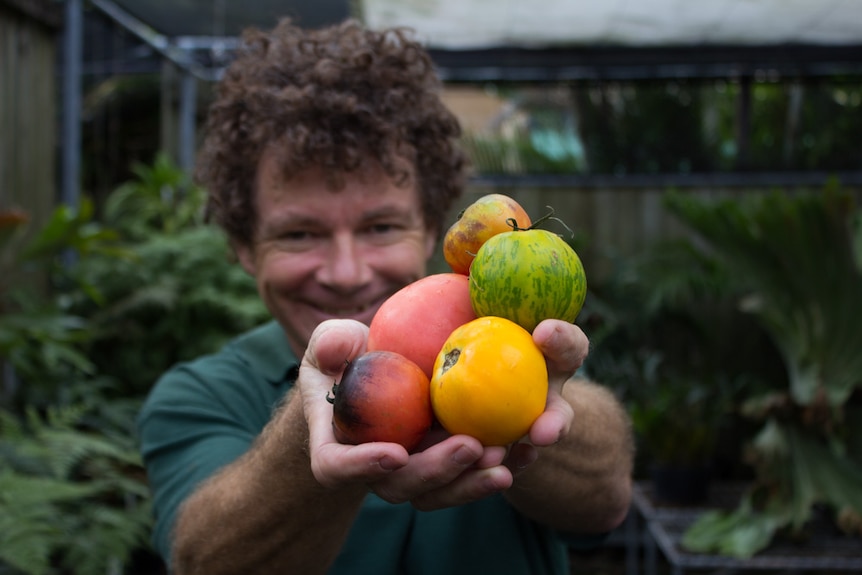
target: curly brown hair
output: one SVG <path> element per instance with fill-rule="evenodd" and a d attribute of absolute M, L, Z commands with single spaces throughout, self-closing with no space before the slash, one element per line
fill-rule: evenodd
<path fill-rule="evenodd" d="M 427 51 L 404 29 L 369 31 L 353 20 L 318 30 L 302 30 L 285 18 L 270 32 L 253 29 L 244 32 L 243 47 L 224 75 L 209 111 L 205 140 L 198 158 L 196 178 L 209 192 L 207 216 L 224 228 L 234 245 L 250 245 L 254 239 L 256 212 L 254 199 L 255 177 L 262 153 L 271 148 L 276 149 L 286 179 L 310 167 L 321 167 L 335 190 L 342 186 L 344 175 L 359 169 L 367 160 L 376 160 L 399 185 L 411 184 L 411 175 L 415 173 L 426 225 L 439 236 L 445 215 L 463 189 L 466 158 L 456 142 L 461 132 L 456 118 L 440 101 L 441 84 Z"/>

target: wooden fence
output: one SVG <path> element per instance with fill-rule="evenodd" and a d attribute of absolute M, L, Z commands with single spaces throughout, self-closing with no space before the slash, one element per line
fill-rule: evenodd
<path fill-rule="evenodd" d="M 527 186 L 473 185 L 468 188 L 465 195 L 452 210 L 446 227 L 455 220 L 461 209 L 482 195 L 497 192 L 509 195 L 516 199 L 534 219 L 548 212 L 548 206 L 552 206 L 555 212 L 574 232 L 579 254 L 590 278 L 600 280 L 610 271 L 614 258 L 635 255 L 652 241 L 682 236 L 690 232 L 663 208 L 663 198 L 669 188 L 642 186 L 635 187 L 601 186 L 580 187 L 551 186 L 531 187 Z M 801 193 L 819 191 L 823 186 L 815 185 L 783 186 L 730 186 L 697 185 L 677 188 L 679 192 L 706 198 L 738 197 L 749 194 L 758 194 L 780 189 L 786 193 Z M 448 269 L 438 250 L 430 267 L 431 271 L 444 271 Z M 862 187 L 848 187 L 860 201 L 862 197 Z M 561 226 L 557 228 L 551 222 L 547 229 L 557 229 L 562 233 L 568 233 Z"/>
<path fill-rule="evenodd" d="M 56 78 L 56 40 L 61 22 L 58 5 L 50 1 L 27 0 L 0 0 L 0 207 L 15 207 L 29 212 L 33 228 L 45 220 L 54 206 L 56 195 L 58 107 L 59 96 Z"/>

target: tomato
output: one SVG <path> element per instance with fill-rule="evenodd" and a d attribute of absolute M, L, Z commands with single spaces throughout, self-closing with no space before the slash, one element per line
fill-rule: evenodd
<path fill-rule="evenodd" d="M 383 303 L 370 323 L 367 350 L 386 350 L 396 352 L 415 362 L 431 378 L 434 362 L 445 340 L 453 330 L 476 317 L 470 301 L 468 278 L 451 272 L 431 275 L 416 281 L 401 289 Z"/>
<path fill-rule="evenodd" d="M 489 194 L 479 198 L 465 209 L 444 236 L 442 244 L 444 258 L 454 272 L 459 274 L 468 275 L 472 262 L 481 245 L 492 236 L 518 228 L 528 228 L 531 224 L 531 219 L 517 201 L 503 194 Z"/>
<path fill-rule="evenodd" d="M 446 341 L 436 361 L 430 389 L 432 409 L 439 422 L 449 433 L 471 435 L 487 446 L 510 444 L 526 434 L 535 420 L 544 411 L 548 390 L 548 375 L 544 357 L 534 342 L 530 333 L 513 322 L 499 317 L 481 317 L 456 329 Z"/>
<path fill-rule="evenodd" d="M 415 363 L 396 353 L 384 351 L 376 351 L 363 354 L 350 363 L 342 375 L 341 381 L 334 385 L 332 395 L 326 397 L 333 405 L 333 415 L 332 424 L 335 437 L 340 443 L 355 444 L 377 441 L 399 443 L 409 451 L 416 447 L 431 427 L 433 415 L 430 403 L 429 379 Z"/>
<path fill-rule="evenodd" d="M 493 315 L 510 319 L 531 332 L 541 320 L 552 318 L 574 323 L 586 299 L 587 284 L 583 266 L 576 252 L 559 236 L 547 230 L 531 229 L 499 234 L 491 238 L 481 247 L 471 268 L 470 281 L 470 299 L 477 316 Z"/>

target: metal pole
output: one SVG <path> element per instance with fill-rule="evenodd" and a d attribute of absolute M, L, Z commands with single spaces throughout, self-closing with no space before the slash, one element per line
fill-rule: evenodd
<path fill-rule="evenodd" d="M 190 72 L 202 80 L 209 81 L 217 80 L 220 75 L 219 71 L 210 71 L 196 62 L 186 49 L 182 49 L 173 43 L 171 39 L 159 33 L 121 8 L 113 0 L 89 0 L 91 4 L 100 10 L 107 16 L 150 46 L 164 57 L 173 62 L 179 67 Z"/>
<path fill-rule="evenodd" d="M 82 0 L 66 0 L 64 36 L 63 115 L 62 122 L 63 128 L 61 202 L 70 206 L 77 207 L 80 199 L 80 182 L 81 128 L 80 117 L 82 97 L 81 88 L 83 21 Z"/>
<path fill-rule="evenodd" d="M 188 71 L 183 71 L 181 83 L 180 108 L 180 123 L 179 146 L 180 167 L 188 174 L 193 172 L 196 144 L 196 127 L 195 123 L 197 98 L 197 78 Z"/>

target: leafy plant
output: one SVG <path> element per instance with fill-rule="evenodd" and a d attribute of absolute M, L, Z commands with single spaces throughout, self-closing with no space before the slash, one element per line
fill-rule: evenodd
<path fill-rule="evenodd" d="M 140 461 L 129 431 L 110 434 L 89 429 L 84 424 L 86 411 L 76 406 L 48 409 L 44 417 L 30 410 L 24 419 L 0 410 L 0 561 L 22 572 L 35 575 L 57 573 L 57 568 L 78 575 L 101 575 L 126 562 L 134 550 L 146 545 L 151 523 L 147 489 Z"/>
<path fill-rule="evenodd" d="M 708 254 L 700 253 L 691 241 L 686 238 L 653 243 L 640 256 L 618 261 L 609 278 L 590 293 L 580 320 L 592 339 L 592 348 L 584 366 L 589 376 L 613 388 L 628 408 L 640 444 L 639 463 L 651 468 L 653 464 L 696 465 L 712 463 L 729 439 L 727 429 L 735 420 L 738 401 L 753 389 L 764 386 L 780 366 L 772 346 L 758 326 L 734 307 L 735 282 L 722 265 Z"/>
<path fill-rule="evenodd" d="M 711 380 L 711 374 L 705 374 L 700 378 L 692 380 L 680 379 L 660 380 L 650 387 L 651 392 L 649 400 L 630 402 L 629 411 L 634 428 L 641 438 L 651 460 L 654 465 L 693 466 L 710 465 L 721 430 L 722 419 L 729 416 L 732 406 L 730 401 L 731 393 L 722 393 L 727 387 L 723 382 Z"/>
<path fill-rule="evenodd" d="M 89 318 L 95 332 L 88 348 L 88 355 L 104 375 L 112 377 L 118 383 L 114 395 L 146 393 L 162 372 L 175 363 L 214 351 L 230 337 L 268 319 L 266 309 L 258 297 L 254 282 L 233 260 L 227 241 L 222 231 L 203 223 L 203 191 L 189 183 L 185 174 L 165 157 L 158 157 L 153 167 L 136 165 L 137 179 L 121 186 L 105 207 L 106 221 L 118 231 L 126 256 L 122 258 L 89 258 L 80 262 L 76 269 L 83 282 L 98 286 L 102 299 L 97 303 L 81 294 L 69 295 L 70 309 Z"/>
<path fill-rule="evenodd" d="M 54 211 L 46 224 L 26 239 L 23 233 L 27 218 L 21 213 L 15 220 L 18 232 L 4 235 L 0 248 L 3 282 L 0 289 L 0 361 L 7 362 L 18 378 L 27 381 L 27 386 L 17 390 L 14 381 L 5 381 L 4 402 L 18 401 L 18 407 L 25 403 L 44 405 L 49 403 L 63 384 L 84 374 L 92 374 L 95 368 L 80 346 L 91 336 L 86 320 L 64 308 L 63 302 L 49 296 L 49 290 L 72 286 L 80 292 L 82 298 L 98 299 L 98 292 L 90 285 L 77 282 L 70 267 L 71 256 L 87 257 L 99 254 L 109 256 L 114 253 L 114 233 L 93 221 L 93 204 L 84 200 L 77 210 L 63 205 Z"/>
<path fill-rule="evenodd" d="M 706 241 L 708 248 L 726 264 L 745 290 L 740 305 L 766 329 L 782 355 L 787 374 L 786 385 L 748 399 L 744 412 L 763 425 L 750 447 L 749 458 L 757 473 L 756 484 L 739 509 L 728 513 L 714 513 L 700 519 L 683 542 L 696 551 L 725 553 L 744 557 L 760 551 L 780 531 L 799 534 L 810 520 L 816 504 L 828 507 L 843 519 L 838 524 L 862 536 L 862 499 L 858 487 L 862 478 L 862 460 L 852 457 L 850 429 L 844 412 L 856 402 L 862 381 L 862 330 L 857 323 L 862 314 L 862 272 L 860 268 L 858 211 L 850 196 L 832 183 L 820 194 L 785 195 L 776 192 L 762 196 L 711 203 L 679 195 L 668 196 L 668 207 Z"/>
<path fill-rule="evenodd" d="M 147 391 L 158 375 L 176 361 L 215 350 L 229 336 L 268 318 L 251 279 L 231 261 L 228 246 L 222 234 L 202 222 L 203 192 L 191 186 L 180 170 L 162 157 L 152 167 L 136 165 L 137 180 L 126 184 L 104 207 L 104 221 L 95 221 L 96 207 L 86 200 L 75 208 L 60 206 L 44 227 L 25 237 L 26 215 L 0 212 L 0 359 L 9 367 L 0 402 L 0 573 L 52 574 L 135 573 L 136 563 L 152 561 L 154 570 L 161 566 L 149 548 L 149 496 L 131 424 Z"/>
<path fill-rule="evenodd" d="M 200 226 L 203 222 L 203 204 L 205 197 L 204 190 L 191 182 L 187 174 L 177 167 L 165 153 L 158 153 L 152 165 L 136 163 L 131 167 L 135 177 L 119 186 L 105 201 L 105 220 L 123 233 L 127 240 L 145 241 L 154 231 L 168 235 L 184 230 Z"/>

